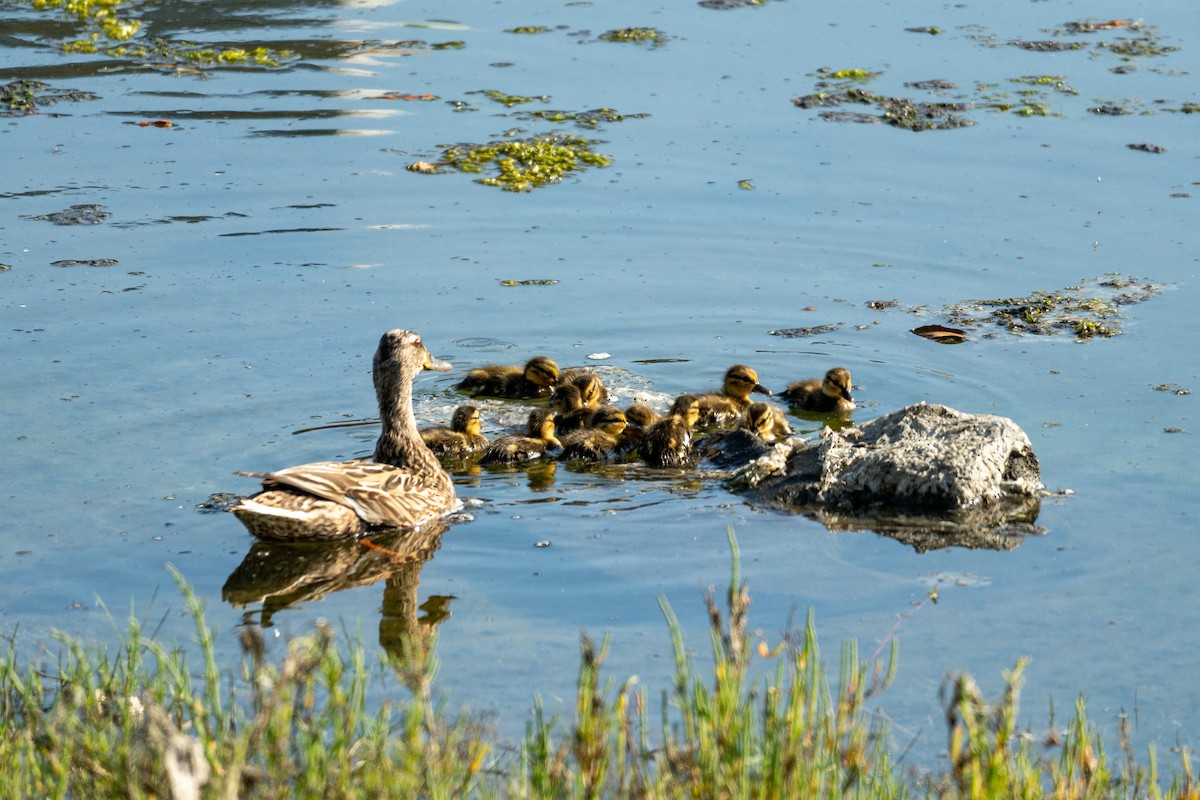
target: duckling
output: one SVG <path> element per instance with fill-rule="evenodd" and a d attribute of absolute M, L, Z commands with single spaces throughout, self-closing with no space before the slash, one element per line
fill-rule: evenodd
<path fill-rule="evenodd" d="M 623 455 L 636 450 L 648 428 L 660 419 L 659 415 L 650 407 L 641 403 L 632 403 L 625 411 L 627 425 L 617 449 L 617 453 Z"/>
<path fill-rule="evenodd" d="M 594 410 L 607 403 L 609 395 L 608 390 L 595 372 L 585 368 L 573 367 L 562 371 L 559 376 L 558 385 L 573 384 L 579 387 L 583 399 L 584 405 Z"/>
<path fill-rule="evenodd" d="M 782 409 L 774 405 L 762 401 L 753 403 L 745 410 L 740 424 L 740 428 L 751 431 L 767 442 L 773 444 L 781 441 L 792 435 L 793 431 Z"/>
<path fill-rule="evenodd" d="M 458 500 L 449 475 L 419 436 L 412 408 L 412 380 L 423 369 L 450 370 L 451 365 L 431 355 L 416 332 L 396 328 L 382 335 L 373 360 L 373 376 L 382 424 L 373 461 L 317 462 L 269 472 L 241 472 L 237 474 L 263 479 L 263 491 L 241 500 L 230 509 L 253 536 L 276 541 L 329 540 L 369 533 L 383 527 L 415 527 L 437 518 L 454 507 Z"/>
<path fill-rule="evenodd" d="M 472 405 L 462 405 L 455 409 L 449 427 L 441 426 L 422 429 L 420 435 L 425 444 L 436 454 L 446 456 L 465 456 L 479 451 L 487 447 L 488 441 L 481 433 L 481 420 L 478 408 Z"/>
<path fill-rule="evenodd" d="M 557 435 L 562 435 L 588 427 L 594 413 L 593 409 L 585 405 L 579 388 L 576 384 L 567 383 L 558 386 L 550 397 L 549 401 L 550 405 L 555 411 L 555 427 Z"/>
<path fill-rule="evenodd" d="M 756 371 L 745 365 L 734 365 L 725 373 L 722 390 L 718 392 L 703 394 L 698 397 L 700 416 L 698 424 L 703 427 L 716 426 L 726 427 L 736 425 L 750 402 L 749 397 L 752 392 L 770 395 L 770 391 L 759 384 Z"/>
<path fill-rule="evenodd" d="M 652 424 L 645 432 L 638 450 L 642 459 L 651 467 L 678 467 L 690 465 L 692 458 L 692 431 L 699 416 L 699 405 L 697 396 L 685 394 L 677 397 L 668 416 Z"/>
<path fill-rule="evenodd" d="M 529 360 L 524 366 L 510 365 L 489 365 L 470 370 L 462 381 L 455 386 L 457 390 L 476 396 L 480 395 L 509 398 L 537 398 L 549 396 L 555 387 L 558 376 L 558 368 L 554 361 L 544 356 L 538 356 Z"/>
<path fill-rule="evenodd" d="M 589 428 L 575 431 L 562 438 L 563 451 L 559 458 L 563 460 L 579 459 L 591 461 L 599 461 L 607 459 L 616 449 L 627 424 L 624 412 L 613 406 L 604 406 L 595 412 Z"/>
<path fill-rule="evenodd" d="M 531 410 L 528 420 L 526 435 L 510 435 L 495 439 L 488 445 L 480 459 L 479 464 L 516 463 L 534 460 L 547 455 L 547 451 L 561 447 L 560 441 L 556 438 L 554 428 L 554 411 L 548 408 Z"/>
<path fill-rule="evenodd" d="M 789 405 L 807 411 L 848 413 L 856 408 L 851 392 L 852 385 L 850 371 L 839 367 L 829 370 L 821 381 L 816 379 L 791 383 L 779 397 L 787 401 Z"/>

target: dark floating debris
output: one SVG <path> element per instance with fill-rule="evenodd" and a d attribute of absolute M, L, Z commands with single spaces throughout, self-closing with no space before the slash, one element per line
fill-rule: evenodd
<path fill-rule="evenodd" d="M 1127 106 L 1111 104 L 1098 106 L 1086 109 L 1091 113 L 1103 116 L 1118 116 L 1129 115 L 1134 113 L 1133 109 Z"/>
<path fill-rule="evenodd" d="M 0 86 L 0 116 L 20 116 L 39 113 L 39 107 L 48 106 L 60 101 L 98 100 L 100 96 L 91 92 L 55 88 L 43 82 L 31 80 L 16 80 Z"/>
<path fill-rule="evenodd" d="M 32 217 L 29 219 L 50 221 L 54 224 L 63 226 L 87 224 L 100 224 L 111 217 L 111 212 L 105 211 L 103 205 L 93 204 L 76 204 L 62 211 Z"/>
<path fill-rule="evenodd" d="M 1159 154 L 1167 152 L 1165 147 L 1149 143 L 1131 143 L 1126 145 L 1127 148 L 1143 152 Z"/>
<path fill-rule="evenodd" d="M 1014 40 L 1009 43 L 1019 48 L 1035 52 L 1053 52 L 1072 51 L 1084 49 L 1085 45 L 1080 42 L 1075 42 L 1056 40 L 1043 40 L 1039 41 L 1023 40 Z"/>
<path fill-rule="evenodd" d="M 841 324 L 827 324 L 818 326 L 787 328 L 768 331 L 770 335 L 778 336 L 788 338 L 804 338 L 833 332 L 841 328 Z"/>
<path fill-rule="evenodd" d="M 65 259 L 51 262 L 50 266 L 59 267 L 87 266 L 98 267 L 104 267 L 115 266 L 120 262 L 116 259 Z"/>
<path fill-rule="evenodd" d="M 936 325 L 931 325 L 921 326 L 912 330 L 913 334 L 944 344 L 956 344 L 964 342 L 967 338 L 966 331 L 955 328 L 948 327 L 934 324 Z"/>

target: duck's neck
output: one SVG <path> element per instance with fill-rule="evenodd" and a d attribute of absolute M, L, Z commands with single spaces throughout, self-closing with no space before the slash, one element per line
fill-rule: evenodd
<path fill-rule="evenodd" d="M 376 444 L 374 461 L 404 468 L 418 474 L 438 477 L 448 484 L 450 480 L 436 457 L 420 437 L 412 407 L 412 381 L 395 374 L 383 375 L 376 383 L 377 397 L 379 402 L 382 430 Z"/>

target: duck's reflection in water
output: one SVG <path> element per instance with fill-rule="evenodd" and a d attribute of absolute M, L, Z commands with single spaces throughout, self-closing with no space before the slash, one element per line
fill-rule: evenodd
<path fill-rule="evenodd" d="M 248 608 L 243 618 L 244 624 L 271 627 L 276 613 L 298 604 L 316 602 L 330 593 L 385 581 L 379 632 L 380 644 L 403 664 L 424 660 L 433 631 L 439 623 L 450 615 L 448 605 L 452 597 L 431 597 L 421 603 L 418 591 L 421 570 L 438 548 L 447 525 L 433 521 L 417 529 L 382 532 L 367 538 L 323 543 L 271 543 L 256 541 L 238 567 L 229 575 L 222 590 L 222 598 L 236 608 Z"/>

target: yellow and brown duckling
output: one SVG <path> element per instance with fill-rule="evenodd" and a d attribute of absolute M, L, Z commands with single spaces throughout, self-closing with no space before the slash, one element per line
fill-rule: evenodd
<path fill-rule="evenodd" d="M 230 509 L 253 535 L 263 539 L 280 541 L 331 540 L 368 533 L 381 528 L 416 527 L 453 509 L 458 501 L 449 475 L 420 437 L 412 408 L 412 380 L 422 369 L 449 370 L 451 365 L 430 355 L 417 332 L 395 329 L 383 334 L 373 360 L 373 374 L 382 425 L 373 461 L 317 462 L 264 473 L 243 471 L 237 474 L 262 478 L 263 491 L 242 500 Z"/>
<path fill-rule="evenodd" d="M 740 424 L 740 428 L 753 432 L 765 441 L 772 444 L 780 442 L 792 435 L 793 431 L 783 410 L 776 406 L 766 402 L 759 401 L 751 404 L 744 413 Z"/>
<path fill-rule="evenodd" d="M 839 367 L 828 370 L 823 379 L 816 379 L 793 382 L 780 395 L 790 406 L 808 411 L 848 413 L 856 408 L 851 392 L 852 385 L 850 371 Z"/>
<path fill-rule="evenodd" d="M 500 437 L 492 441 L 484 451 L 480 459 L 479 464 L 518 463 L 534 460 L 547 455 L 550 450 L 558 449 L 561 445 L 555 434 L 553 409 L 546 408 L 531 410 L 527 424 L 526 435 L 512 435 Z"/>
<path fill-rule="evenodd" d="M 602 461 L 613 455 L 617 448 L 627 424 L 625 413 L 615 406 L 603 406 L 592 416 L 591 427 L 573 432 L 562 438 L 563 453 L 559 456 L 561 460 L 578 459 L 592 461 Z"/>
<path fill-rule="evenodd" d="M 750 404 L 750 395 L 755 392 L 771 396 L 771 392 L 759 383 L 756 371 L 745 365 L 733 365 L 725 374 L 721 391 L 698 396 L 700 410 L 699 425 L 703 427 L 717 426 L 726 427 L 737 426 L 745 410 Z"/>
<path fill-rule="evenodd" d="M 558 378 L 558 368 L 554 361 L 544 356 L 538 356 L 529 360 L 524 366 L 514 365 L 489 365 L 470 370 L 462 381 L 454 387 L 458 390 L 468 394 L 507 398 L 537 398 L 549 396 L 554 389 Z"/>
<path fill-rule="evenodd" d="M 549 403 L 555 412 L 555 425 L 556 433 L 560 436 L 588 427 L 595 410 L 585 405 L 580 388 L 576 384 L 566 383 L 558 386 L 550 397 Z"/>
<path fill-rule="evenodd" d="M 472 405 L 462 405 L 455 409 L 449 427 L 439 426 L 420 430 L 421 439 L 435 454 L 443 456 L 465 456 L 482 450 L 488 445 L 488 439 L 481 433 L 482 422 L 478 408 Z"/>
<path fill-rule="evenodd" d="M 597 374 L 589 369 L 578 367 L 564 369 L 560 374 L 558 381 L 559 386 L 569 384 L 577 386 L 580 390 L 584 405 L 594 410 L 607 403 L 609 398 L 609 392 Z"/>
<path fill-rule="evenodd" d="M 634 403 L 626 408 L 625 413 L 627 424 L 618 447 L 618 453 L 625 454 L 636 450 L 648 428 L 661 418 L 651 407 L 642 403 Z"/>
<path fill-rule="evenodd" d="M 676 467 L 689 466 L 692 462 L 692 432 L 699 416 L 699 404 L 697 396 L 685 394 L 677 397 L 668 416 L 653 423 L 644 433 L 638 451 L 641 458 L 651 467 Z"/>

